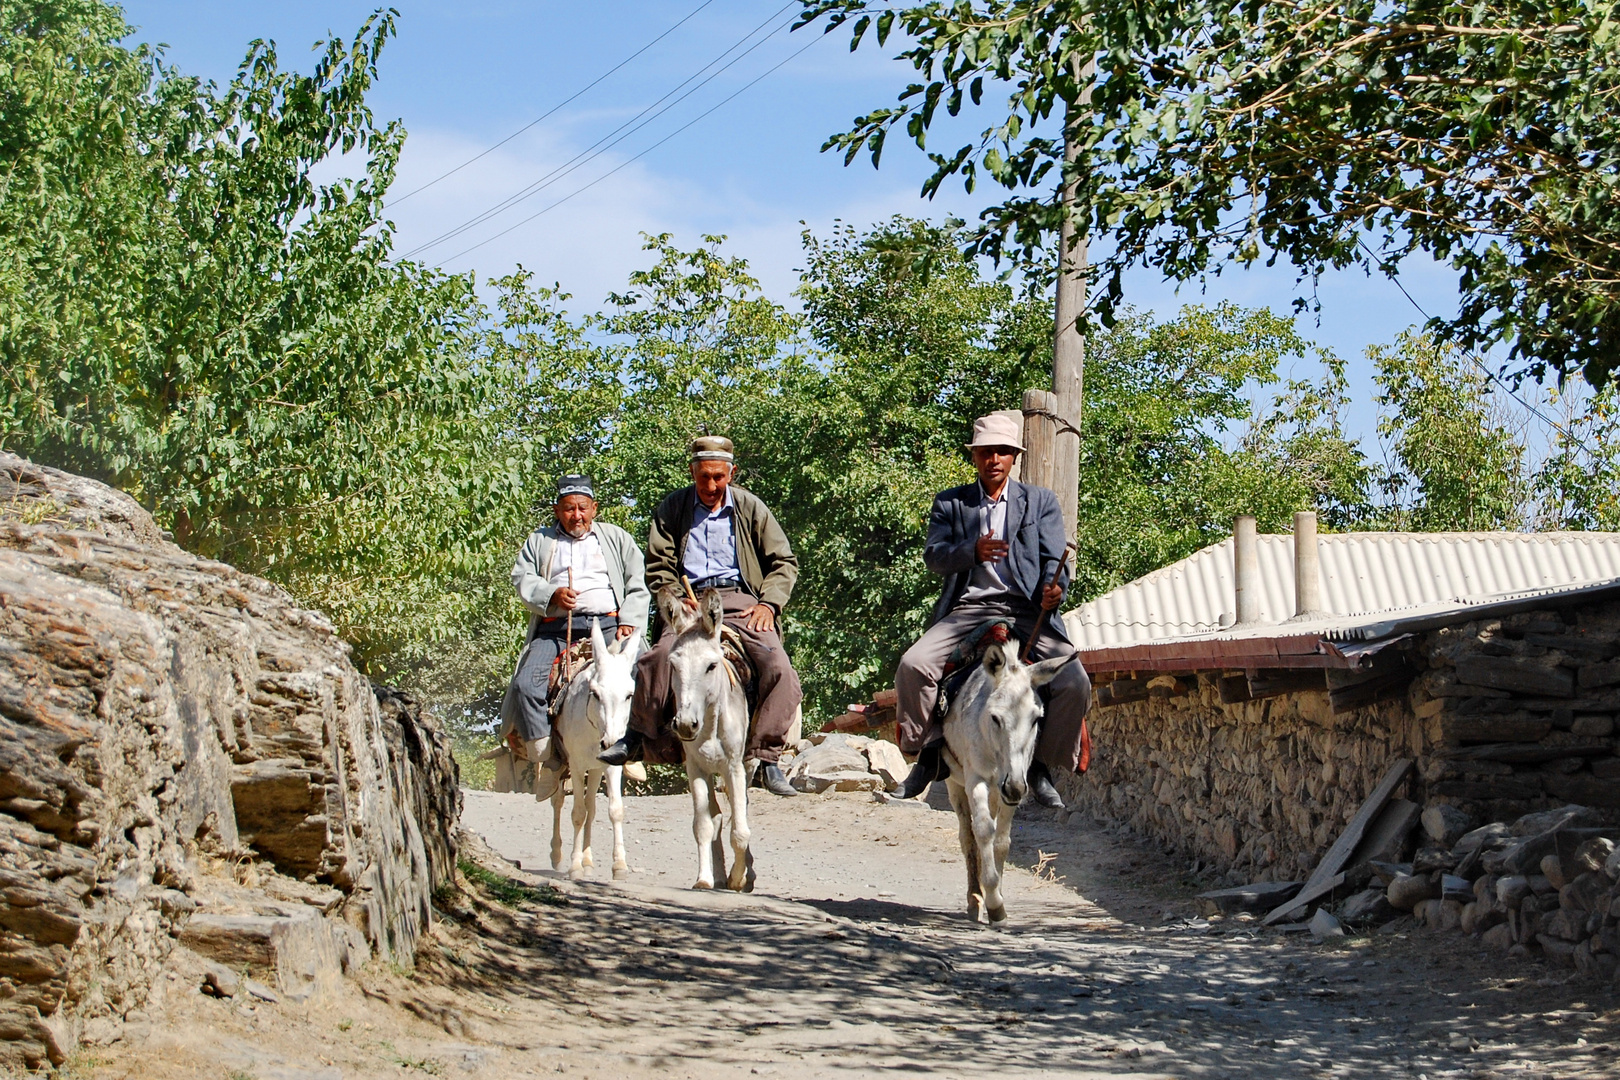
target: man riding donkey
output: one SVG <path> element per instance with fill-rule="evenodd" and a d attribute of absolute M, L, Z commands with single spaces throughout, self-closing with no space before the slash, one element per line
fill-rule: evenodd
<path fill-rule="evenodd" d="M 959 655 L 989 623 L 1010 623 L 1010 635 L 1025 642 L 1043 625 L 1027 659 L 1039 661 L 1076 653 L 1055 613 L 1069 585 L 1064 524 L 1056 495 L 1048 489 L 1010 480 L 1011 469 L 1024 448 L 1017 420 L 993 413 L 976 420 L 969 449 L 979 478 L 976 483 L 949 489 L 936 496 L 931 511 L 924 556 L 928 568 L 946 579 L 928 630 L 902 657 L 895 677 L 900 748 L 919 757 L 896 794 L 907 799 L 921 794 L 929 784 L 948 775 L 940 716 L 936 715 L 940 684 L 954 658 L 960 666 L 967 658 Z M 1030 794 L 1043 806 L 1060 809 L 1064 804 L 1052 782 L 1050 768 L 1076 771 L 1081 760 L 1082 722 L 1091 704 L 1091 683 L 1077 659 L 1064 667 L 1045 689 L 1049 697 L 1028 779 Z"/>
<path fill-rule="evenodd" d="M 736 463 L 732 441 L 720 436 L 696 438 L 689 446 L 689 470 L 694 484 L 669 494 L 654 510 L 648 541 L 647 577 L 655 593 L 673 585 L 691 598 L 706 589 L 718 589 L 724 606 L 724 622 L 738 632 L 757 681 L 758 698 L 746 753 L 761 762 L 760 783 L 779 797 L 797 795 L 776 764 L 802 699 L 801 685 L 782 644 L 778 622 L 798 576 L 798 562 L 777 519 L 759 498 L 732 483 Z M 668 657 L 675 635 L 666 632 L 639 661 L 630 727 L 625 739 L 598 756 L 605 762 L 617 765 L 649 754 L 659 760 L 680 761 L 668 732 L 673 702 Z M 695 611 L 696 601 L 688 598 L 684 602 Z"/>
<path fill-rule="evenodd" d="M 553 665 L 571 642 L 590 640 L 592 623 L 598 623 L 606 640 L 623 639 L 646 631 L 651 597 L 645 580 L 643 555 L 629 532 L 610 523 L 597 521 L 598 506 L 590 477 L 581 475 L 562 476 L 553 510 L 556 524 L 535 530 L 523 545 L 511 572 L 512 583 L 531 616 L 524 650 L 502 705 L 503 726 L 515 756 L 525 756 L 537 765 L 536 800 L 547 801 L 555 791 L 567 765 L 553 747 L 548 695 Z"/>

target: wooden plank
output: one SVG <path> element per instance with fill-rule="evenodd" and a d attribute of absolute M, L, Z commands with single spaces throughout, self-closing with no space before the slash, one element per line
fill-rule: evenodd
<path fill-rule="evenodd" d="M 1268 925 L 1281 919 L 1293 909 L 1315 897 L 1308 897 L 1318 886 L 1337 875 L 1342 884 L 1342 871 L 1368 828 L 1383 810 L 1400 784 L 1406 779 L 1414 764 L 1412 759 L 1402 758 L 1394 761 L 1375 789 L 1366 799 L 1350 822 L 1313 871 L 1300 895 L 1308 898 L 1303 901 L 1297 898 L 1288 906 L 1274 910 L 1263 922 Z M 1323 895 L 1318 890 L 1316 896 Z"/>
<path fill-rule="evenodd" d="M 1250 674 L 1247 678 L 1249 699 L 1259 699 L 1298 692 L 1319 691 L 1326 688 L 1325 676 L 1321 669 L 1263 669 Z"/>
<path fill-rule="evenodd" d="M 1250 700 L 1249 683 L 1245 675 L 1219 677 L 1218 686 L 1221 704 L 1234 704 Z"/>
<path fill-rule="evenodd" d="M 1382 701 L 1397 698 L 1405 694 L 1417 673 L 1414 669 L 1407 668 L 1383 674 L 1348 686 L 1329 690 L 1329 699 L 1332 712 L 1336 715 L 1346 713 Z"/>
<path fill-rule="evenodd" d="M 1262 921 L 1263 925 L 1272 925 L 1291 914 L 1296 913 L 1316 900 L 1330 893 L 1344 884 L 1345 874 L 1341 872 L 1312 885 L 1309 884 L 1298 893 L 1295 898 L 1272 910 Z"/>

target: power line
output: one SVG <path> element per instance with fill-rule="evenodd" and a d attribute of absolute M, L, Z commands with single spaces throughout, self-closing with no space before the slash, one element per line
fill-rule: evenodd
<path fill-rule="evenodd" d="M 691 96 L 768 41 L 786 22 L 770 30 L 759 40 L 713 71 L 709 70 L 743 45 L 790 8 L 796 6 L 798 0 L 790 0 L 704 66 L 625 122 L 567 161 L 500 202 L 436 237 L 417 246 L 404 254 L 401 258 L 412 258 L 427 250 L 464 233 L 510 209 L 583 166 L 638 132 Z M 710 73 L 683 93 L 678 93 L 706 72 Z"/>
<path fill-rule="evenodd" d="M 389 202 L 390 206 L 396 205 L 433 186 L 498 149 L 545 120 L 595 87 L 652 48 L 711 4 L 715 0 L 704 0 L 698 6 L 677 22 L 612 68 L 572 95 L 518 130 L 485 150 L 424 184 Z"/>
<path fill-rule="evenodd" d="M 1591 449 L 1568 428 L 1546 415 L 1533 405 L 1523 399 L 1471 351 L 1461 350 L 1466 357 L 1478 368 L 1488 381 L 1496 385 L 1510 398 L 1539 420 L 1575 443 L 1588 453 L 1592 453 Z M 1389 279 L 1421 315 L 1427 320 L 1433 320 L 1430 315 L 1405 287 L 1398 277 L 1390 275 Z M 1381 262 L 1377 255 L 1358 236 L 1357 245 L 1376 262 Z"/>
<path fill-rule="evenodd" d="M 545 214 L 613 175 L 669 141 L 733 100 L 802 54 L 818 42 L 822 36 L 818 35 L 802 47 L 740 88 L 729 96 L 611 170 L 526 218 L 455 254 L 444 262 L 449 263 L 515 230 Z"/>

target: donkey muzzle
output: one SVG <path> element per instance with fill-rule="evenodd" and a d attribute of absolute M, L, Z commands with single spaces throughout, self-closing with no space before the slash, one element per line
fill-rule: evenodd
<path fill-rule="evenodd" d="M 1017 807 L 1023 800 L 1028 792 L 1028 785 L 1027 780 L 1021 778 L 1004 780 L 999 787 L 1001 797 L 1005 804 L 1012 807 Z"/>
<path fill-rule="evenodd" d="M 688 722 L 677 718 L 672 725 L 675 734 L 682 742 L 689 742 L 695 740 L 700 725 L 696 722 Z"/>

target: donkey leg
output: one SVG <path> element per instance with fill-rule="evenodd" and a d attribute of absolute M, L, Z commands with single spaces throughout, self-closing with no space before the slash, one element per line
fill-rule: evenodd
<path fill-rule="evenodd" d="M 574 832 L 572 860 L 569 873 L 571 878 L 584 877 L 588 841 L 585 827 L 590 805 L 594 800 L 591 793 L 586 790 L 587 770 L 580 769 L 573 772 L 571 782 L 573 800 L 571 816 Z"/>
<path fill-rule="evenodd" d="M 717 785 L 712 777 L 709 792 L 709 809 L 713 824 L 712 841 L 712 854 L 714 874 L 714 880 L 718 881 L 727 877 L 726 847 L 722 835 L 724 827 L 724 819 Z"/>
<path fill-rule="evenodd" d="M 967 878 L 967 908 L 970 921 L 979 922 L 982 899 L 979 871 L 979 850 L 973 834 L 971 812 L 965 791 L 959 783 L 947 782 L 947 789 L 953 809 L 957 816 L 959 831 L 959 842 L 963 855 Z"/>
<path fill-rule="evenodd" d="M 749 885 L 748 874 L 750 867 L 750 831 L 747 816 L 748 769 L 746 765 L 740 760 L 731 764 L 729 771 L 728 794 L 730 805 L 730 837 L 733 860 L 726 884 L 734 891 L 746 891 Z"/>
<path fill-rule="evenodd" d="M 1001 863 L 997 858 L 998 816 L 991 804 L 993 797 L 989 783 L 981 782 L 976 784 L 970 793 L 970 802 L 973 818 L 973 831 L 978 851 L 979 873 L 986 914 L 992 926 L 1006 919 L 1006 915 L 1000 889 L 1001 881 Z"/>
<path fill-rule="evenodd" d="M 608 798 L 608 811 L 613 830 L 613 858 L 612 869 L 615 880 L 621 880 L 628 876 L 629 870 L 626 858 L 623 827 L 624 809 L 622 794 L 622 782 L 623 768 L 619 766 L 610 766 L 606 769 Z"/>
<path fill-rule="evenodd" d="M 693 834 L 698 848 L 699 874 L 693 889 L 712 889 L 714 884 L 713 844 L 715 828 L 714 816 L 711 810 L 711 792 L 709 778 L 701 774 L 689 774 L 689 784 L 694 811 Z"/>
<path fill-rule="evenodd" d="M 569 786 L 560 782 L 551 798 L 553 813 L 553 832 L 550 853 L 552 870 L 560 870 L 563 864 L 562 843 L 562 818 L 563 806 Z"/>
<path fill-rule="evenodd" d="M 603 772 L 602 767 L 587 771 L 585 790 L 585 803 L 587 811 L 585 818 L 583 836 L 584 843 L 583 863 L 586 868 L 594 868 L 593 847 L 593 832 L 597 811 L 597 797 Z"/>

